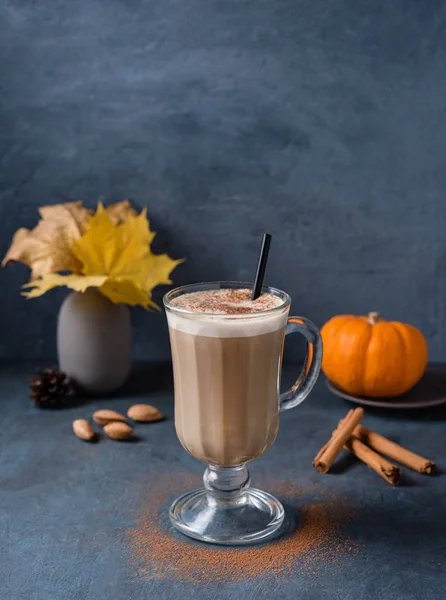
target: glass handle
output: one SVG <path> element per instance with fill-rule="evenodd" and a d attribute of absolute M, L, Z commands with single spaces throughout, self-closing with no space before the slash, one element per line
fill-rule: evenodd
<path fill-rule="evenodd" d="M 322 359 L 323 347 L 322 340 L 318 328 L 308 319 L 301 317 L 289 317 L 286 329 L 286 335 L 292 334 L 297 332 L 303 334 L 307 342 L 307 349 L 305 362 L 301 372 L 297 380 L 290 390 L 280 395 L 280 410 L 282 411 L 290 409 L 298 405 L 305 400 L 316 382 L 320 371 Z"/>

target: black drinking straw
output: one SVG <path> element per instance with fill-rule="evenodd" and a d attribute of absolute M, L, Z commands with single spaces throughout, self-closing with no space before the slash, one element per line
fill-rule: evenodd
<path fill-rule="evenodd" d="M 266 267 L 269 250 L 271 239 L 271 235 L 266 233 L 265 233 L 263 237 L 261 249 L 258 262 L 256 276 L 251 298 L 252 302 L 260 296 L 264 278 Z"/>

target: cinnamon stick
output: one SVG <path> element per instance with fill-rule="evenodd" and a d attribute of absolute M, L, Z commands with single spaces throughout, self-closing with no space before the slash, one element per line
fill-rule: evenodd
<path fill-rule="evenodd" d="M 426 474 L 430 474 L 434 472 L 436 468 L 435 463 L 416 454 L 359 424 L 354 429 L 353 434 L 360 440 L 376 451 L 420 473 Z"/>
<path fill-rule="evenodd" d="M 356 436 L 352 435 L 344 447 L 351 452 L 392 485 L 397 485 L 399 481 L 401 472 L 400 468 L 392 464 L 368 447 L 360 440 Z"/>
<path fill-rule="evenodd" d="M 348 440 L 356 426 L 359 424 L 363 416 L 364 412 L 362 408 L 357 408 L 353 410 L 350 410 L 346 417 L 340 422 L 337 429 L 332 434 L 331 438 L 317 454 L 313 462 L 313 466 L 321 473 L 327 473 L 331 467 L 334 461 Z"/>

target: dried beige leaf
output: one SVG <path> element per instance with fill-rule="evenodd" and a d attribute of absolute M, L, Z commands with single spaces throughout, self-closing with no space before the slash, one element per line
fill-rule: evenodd
<path fill-rule="evenodd" d="M 15 233 L 7 253 L 3 259 L 2 264 L 3 267 L 12 262 L 24 262 L 28 266 L 32 259 L 31 250 L 29 247 L 25 247 L 25 240 L 31 235 L 31 231 L 25 228 L 20 228 Z"/>
<path fill-rule="evenodd" d="M 126 420 L 125 416 L 115 411 L 107 409 L 102 409 L 93 413 L 93 420 L 100 425 L 105 425 L 109 423 L 118 421 L 125 422 Z"/>
<path fill-rule="evenodd" d="M 70 242 L 81 237 L 85 231 L 88 219 L 94 212 L 84 207 L 81 201 L 69 203 L 45 206 L 38 209 L 43 220 L 56 222 L 64 231 L 64 233 Z"/>
<path fill-rule="evenodd" d="M 70 242 L 65 234 L 64 228 L 54 221 L 41 220 L 33 230 L 19 229 L 14 236 L 12 243 L 2 263 L 3 267 L 10 262 L 16 261 L 21 262 L 30 267 L 32 271 L 31 278 L 33 280 L 46 274 L 62 271 L 80 272 L 81 264 L 72 251 Z"/>
<path fill-rule="evenodd" d="M 131 206 L 129 200 L 124 200 L 110 205 L 105 209 L 114 225 L 119 225 L 119 224 L 127 222 L 130 217 L 136 217 L 137 213 Z"/>

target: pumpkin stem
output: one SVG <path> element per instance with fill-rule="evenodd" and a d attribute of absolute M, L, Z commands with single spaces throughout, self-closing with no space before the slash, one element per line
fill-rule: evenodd
<path fill-rule="evenodd" d="M 380 317 L 379 312 L 370 312 L 368 315 L 368 323 L 372 325 L 375 325 L 380 319 Z"/>

